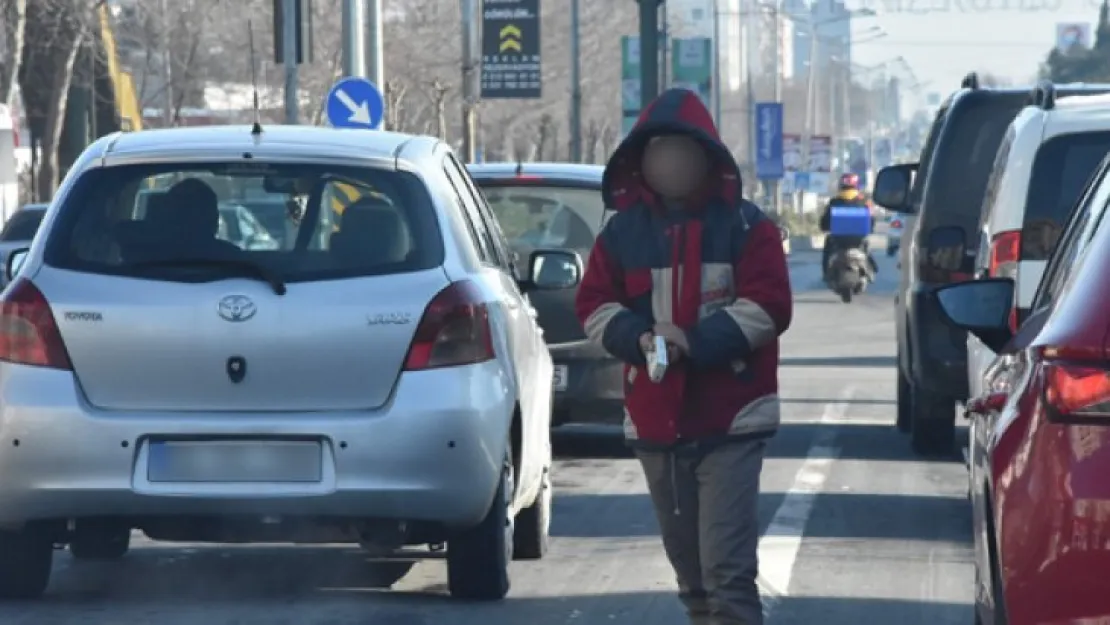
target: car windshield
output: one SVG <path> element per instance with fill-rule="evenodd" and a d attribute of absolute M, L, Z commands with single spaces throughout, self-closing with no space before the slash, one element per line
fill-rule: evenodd
<path fill-rule="evenodd" d="M 578 249 L 590 249 L 600 229 L 605 211 L 600 190 L 571 187 L 526 185 L 508 186 L 500 185 L 494 186 L 484 186 L 483 191 L 503 230 L 512 245 L 530 247 L 558 247 Z"/>
<path fill-rule="evenodd" d="M 45 210 L 31 209 L 29 210 L 21 210 L 13 215 L 0 232 L 0 241 L 29 241 L 33 239 L 45 214 Z"/>
<path fill-rule="evenodd" d="M 1110 149 L 1110 131 L 1057 136 L 1045 142 L 1038 151 L 1034 161 L 1025 210 L 1022 243 L 1022 258 L 1026 260 L 1047 260 L 1064 226 L 1088 180 Z"/>
<path fill-rule="evenodd" d="M 417 271 L 442 264 L 443 248 L 429 195 L 417 177 L 409 173 L 349 167 L 215 163 L 202 165 L 132 165 L 91 169 L 80 176 L 70 193 L 63 197 L 58 219 L 50 231 L 45 254 L 46 264 L 71 270 L 170 281 L 199 282 L 225 278 L 226 268 L 247 263 L 286 283 Z M 253 245 L 243 233 L 243 216 L 235 210 L 244 189 L 265 190 L 264 202 L 283 208 L 292 237 L 266 238 L 266 245 Z M 348 204 L 341 218 L 331 208 L 337 188 L 374 189 L 378 195 L 366 195 Z"/>

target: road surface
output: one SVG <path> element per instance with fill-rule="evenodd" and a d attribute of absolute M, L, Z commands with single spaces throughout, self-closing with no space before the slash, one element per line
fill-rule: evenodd
<path fill-rule="evenodd" d="M 884 258 L 877 288 L 849 306 L 820 288 L 816 252 L 801 252 L 791 262 L 797 305 L 794 325 L 785 338 L 781 378 L 785 423 L 770 445 L 762 477 L 761 522 L 761 580 L 770 624 L 857 625 L 862 622 L 905 625 L 971 624 L 972 567 L 965 471 L 957 454 L 928 462 L 912 457 L 905 437 L 894 431 L 893 261 Z M 557 439 L 556 498 L 550 557 L 538 563 L 514 563 L 511 597 L 499 604 L 463 604 L 447 599 L 442 561 L 421 562 L 389 592 L 374 588 L 372 571 L 353 548 L 167 546 L 139 539 L 128 558 L 118 563 L 74 563 L 65 551 L 57 554 L 56 574 L 46 597 L 41 602 L 0 605 L 0 623 L 7 625 L 187 625 L 600 625 L 672 625 L 684 622 L 638 466 L 613 437 L 582 431 L 562 433 Z"/>

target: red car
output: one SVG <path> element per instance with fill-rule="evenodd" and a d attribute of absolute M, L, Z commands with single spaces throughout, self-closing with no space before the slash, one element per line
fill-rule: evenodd
<path fill-rule="evenodd" d="M 1110 220 L 1104 219 L 1110 199 L 1109 158 L 1089 183 L 1048 264 L 1028 318 L 1014 334 L 1007 326 L 1015 283 L 1008 279 L 987 279 L 947 285 L 933 292 L 950 323 L 975 335 L 1000 355 L 985 374 L 986 395 L 968 401 L 970 491 L 973 507 L 976 565 L 976 623 L 983 625 L 1055 625 L 1110 622 L 1110 256 Z"/>

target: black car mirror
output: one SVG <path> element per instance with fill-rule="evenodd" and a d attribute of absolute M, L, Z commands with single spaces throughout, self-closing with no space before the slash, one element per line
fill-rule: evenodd
<path fill-rule="evenodd" d="M 962 271 L 967 253 L 966 233 L 962 228 L 955 226 L 943 226 L 932 229 L 925 242 L 925 261 L 930 268 L 945 272 L 958 272 Z"/>
<path fill-rule="evenodd" d="M 902 164 L 885 167 L 880 170 L 876 178 L 872 194 L 873 201 L 886 209 L 901 213 L 909 214 L 914 212 L 909 200 L 913 177 L 918 168 L 918 164 Z"/>
<path fill-rule="evenodd" d="M 528 277 L 524 285 L 526 289 L 537 290 L 558 290 L 572 288 L 580 284 L 584 271 L 582 257 L 575 252 L 566 250 L 536 250 L 530 255 Z"/>
<path fill-rule="evenodd" d="M 21 248 L 11 252 L 6 259 L 5 274 L 5 282 L 11 282 L 25 263 L 29 252 L 29 248 Z"/>
<path fill-rule="evenodd" d="M 1014 336 L 1009 324 L 1010 313 L 1013 307 L 1013 300 L 1015 288 L 1013 280 L 1006 278 L 992 278 L 988 279 L 951 284 L 938 288 L 934 294 L 946 319 L 951 325 L 967 331 L 978 338 L 994 352 L 1000 352 Z"/>

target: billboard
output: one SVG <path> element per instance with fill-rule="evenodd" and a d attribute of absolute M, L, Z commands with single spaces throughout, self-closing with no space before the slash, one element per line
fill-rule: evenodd
<path fill-rule="evenodd" d="M 1057 23 L 1056 28 L 1055 47 L 1060 53 L 1068 52 L 1077 47 L 1088 50 L 1091 46 L 1091 25 L 1088 23 Z"/>
<path fill-rule="evenodd" d="M 485 99 L 534 99 L 542 97 L 542 72 L 540 32 L 540 13 L 539 0 L 484 0 L 482 29 L 481 97 Z"/>

